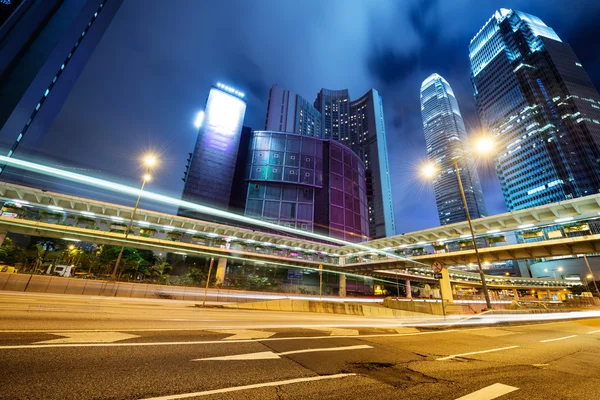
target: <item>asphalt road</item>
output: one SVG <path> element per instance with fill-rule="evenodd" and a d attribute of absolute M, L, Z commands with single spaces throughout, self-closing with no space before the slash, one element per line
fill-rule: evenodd
<path fill-rule="evenodd" d="M 117 299 L 3 294 L 0 299 L 0 398 L 5 399 L 241 399 L 460 399 L 466 400 L 507 399 L 600 399 L 600 318 L 595 318 L 537 324 L 438 330 L 402 327 L 402 321 L 321 314 L 285 313 L 192 308 L 190 304 L 169 301 L 133 302 Z"/>

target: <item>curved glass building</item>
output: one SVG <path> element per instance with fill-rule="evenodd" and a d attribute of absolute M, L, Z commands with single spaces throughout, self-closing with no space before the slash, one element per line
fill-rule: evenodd
<path fill-rule="evenodd" d="M 473 158 L 467 151 L 467 138 L 465 126 L 453 91 L 448 82 L 438 74 L 433 74 L 422 82 L 420 94 L 422 118 L 429 162 L 435 165 L 439 171 L 433 181 L 434 189 L 440 224 L 449 224 L 467 220 L 454 165 L 452 160 L 458 158 L 459 169 L 471 218 L 479 218 L 487 215 L 483 199 L 483 194 Z"/>
<path fill-rule="evenodd" d="M 319 232 L 354 242 L 368 239 L 369 233 L 365 167 L 359 157 L 341 143 L 298 134 L 273 131 L 254 131 L 251 138 L 246 173 L 246 180 L 248 188 L 245 215 L 251 217 L 298 229 Z"/>
<path fill-rule="evenodd" d="M 515 10 L 501 9 L 497 10 L 470 42 L 469 53 L 474 96 L 482 123 L 496 138 L 498 149 L 496 168 L 508 210 L 512 211 L 597 193 L 600 189 L 600 96 L 571 47 L 538 17 Z"/>

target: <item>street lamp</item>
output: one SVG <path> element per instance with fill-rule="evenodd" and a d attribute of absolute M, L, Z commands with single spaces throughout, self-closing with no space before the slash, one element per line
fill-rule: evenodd
<path fill-rule="evenodd" d="M 125 232 L 125 239 L 127 239 L 132 227 L 133 221 L 138 208 L 141 197 L 142 191 L 144 190 L 145 184 L 151 180 L 150 170 L 157 164 L 157 159 L 155 155 L 151 154 L 146 154 L 143 159 L 143 163 L 146 167 L 146 171 L 142 178 L 142 183 L 140 191 L 133 211 L 127 228 Z M 125 246 L 123 245 L 120 250 L 112 273 L 112 278 L 116 278 L 117 273 L 119 266 L 124 250 Z"/>
<path fill-rule="evenodd" d="M 462 154 L 462 155 L 452 158 L 453 165 L 457 178 L 464 208 L 468 223 L 469 228 L 473 243 L 473 245 L 476 255 L 480 277 L 485 298 L 487 308 L 491 309 L 492 307 L 484 272 L 482 266 L 481 259 L 477 245 L 474 231 L 473 229 L 467 202 L 458 165 L 458 160 L 466 156 L 468 154 Z M 484 154 L 489 154 L 494 148 L 494 144 L 490 137 L 481 137 L 475 144 L 474 148 L 477 153 Z M 425 176 L 432 177 L 435 173 L 437 169 L 434 165 L 429 164 L 423 169 L 423 173 Z"/>
<path fill-rule="evenodd" d="M 564 268 L 559 266 L 558 268 L 554 269 L 551 270 L 556 284 L 557 279 L 555 271 L 556 273 L 556 271 L 560 272 L 564 271 Z M 544 269 L 544 272 L 549 272 L 548 268 Z"/>

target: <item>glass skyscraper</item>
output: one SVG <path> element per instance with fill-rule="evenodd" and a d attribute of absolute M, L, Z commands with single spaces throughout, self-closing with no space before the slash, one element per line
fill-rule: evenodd
<path fill-rule="evenodd" d="M 312 136 L 340 142 L 352 150 L 364 163 L 366 176 L 369 232 L 370 239 L 396 235 L 388 158 L 382 100 L 378 93 L 373 89 L 357 100 L 351 102 L 348 90 L 333 90 L 323 89 L 319 92 L 313 106 L 300 96 L 275 85 L 271 88 L 265 126 L 267 130 L 276 130 Z"/>
<path fill-rule="evenodd" d="M 497 150 L 496 167 L 507 207 L 511 211 L 597 193 L 600 187 L 600 97 L 571 47 L 560 39 L 556 32 L 537 17 L 515 10 L 499 9 L 470 42 L 469 51 L 474 95 L 482 123 L 496 139 Z"/>
<path fill-rule="evenodd" d="M 382 100 L 377 91 L 372 89 L 357 100 L 351 101 L 348 90 L 334 90 L 322 89 L 318 94 L 314 106 L 322 115 L 321 121 L 323 138 L 336 140 L 346 145 L 356 153 L 364 163 L 366 168 L 367 190 L 369 213 L 369 230 L 371 238 L 378 238 L 396 235 L 388 157 L 387 145 Z"/>
<path fill-rule="evenodd" d="M 122 4 L 123 0 L 24 0 L 10 1 L 0 1 L 0 151 L 10 157 L 24 139 L 32 148 L 47 133 L 99 42 Z"/>
<path fill-rule="evenodd" d="M 448 82 L 438 74 L 433 74 L 422 82 L 420 94 L 422 119 L 426 142 L 428 159 L 438 170 L 433 182 L 439 219 L 441 225 L 463 221 L 467 219 L 454 166 L 452 160 L 458 158 L 457 161 L 471 218 L 479 218 L 487 215 L 483 199 L 483 195 L 473 158 L 468 151 L 468 142 L 465 126 L 453 91 Z"/>

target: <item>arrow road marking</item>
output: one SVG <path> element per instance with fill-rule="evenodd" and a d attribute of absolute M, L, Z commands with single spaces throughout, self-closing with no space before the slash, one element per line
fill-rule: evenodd
<path fill-rule="evenodd" d="M 446 356 L 446 357 L 438 358 L 435 360 L 442 361 L 452 359 L 458 357 L 459 357 L 478 354 L 487 353 L 505 350 L 511 349 L 519 347 L 520 346 L 511 346 L 507 347 L 492 349 L 480 351 L 465 353 L 458 354 Z"/>
<path fill-rule="evenodd" d="M 514 391 L 518 390 L 519 388 L 507 385 L 497 383 L 479 390 L 457 399 L 455 400 L 489 400 L 494 399 Z"/>
<path fill-rule="evenodd" d="M 321 328 L 310 328 L 319 331 L 330 332 L 330 336 L 357 336 L 360 334 L 359 333 L 357 329 L 335 328 L 330 328 L 322 327 L 324 328 L 319 327 Z"/>
<path fill-rule="evenodd" d="M 70 333 L 66 332 L 64 333 L 52 333 L 53 335 L 62 336 L 61 338 L 36 342 L 33 344 L 57 344 L 80 343 L 111 343 L 123 340 L 140 337 L 135 335 L 118 332 L 72 332 Z"/>
<path fill-rule="evenodd" d="M 233 335 L 225 338 L 222 340 L 235 340 L 258 339 L 263 339 L 268 338 L 276 334 L 274 332 L 270 332 L 266 331 L 256 330 L 241 329 L 239 330 L 210 330 L 213 332 Z"/>
<path fill-rule="evenodd" d="M 321 352 L 342 351 L 351 350 L 368 349 L 374 347 L 367 345 L 357 345 L 353 346 L 349 346 L 330 348 L 322 348 L 310 349 L 296 350 L 278 353 L 270 351 L 235 355 L 214 357 L 190 360 L 193 361 L 216 361 L 239 360 L 253 360 L 274 359 L 278 359 L 285 355 L 305 353 L 316 352 Z"/>

